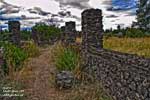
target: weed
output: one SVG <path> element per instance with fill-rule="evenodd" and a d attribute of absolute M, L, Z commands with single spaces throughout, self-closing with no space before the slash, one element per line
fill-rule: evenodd
<path fill-rule="evenodd" d="M 16 71 L 21 69 L 23 67 L 19 66 L 22 65 L 25 60 L 26 58 L 27 60 L 27 54 L 20 48 L 19 48 L 12 44 L 7 42 L 1 42 L 0 45 L 0 47 L 3 47 L 4 48 L 4 52 L 3 57 L 4 55 L 5 63 L 3 67 L 2 65 L 2 68 L 5 74 L 12 73 L 14 72 L 12 71 Z"/>
<path fill-rule="evenodd" d="M 38 56 L 40 52 L 39 53 L 39 49 L 36 44 L 32 41 L 27 41 L 29 42 L 24 43 L 23 47 L 22 45 L 23 50 L 27 53 L 28 57 L 34 57 Z"/>
<path fill-rule="evenodd" d="M 56 66 L 59 71 L 66 70 L 73 71 L 75 69 L 79 62 L 79 54 L 76 53 L 73 49 L 68 47 L 68 48 L 63 47 L 61 44 L 57 44 L 57 46 L 55 46 L 54 51 L 53 49 L 55 64 Z"/>

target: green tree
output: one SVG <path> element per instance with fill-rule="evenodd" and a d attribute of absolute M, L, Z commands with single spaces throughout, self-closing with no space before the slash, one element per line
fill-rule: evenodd
<path fill-rule="evenodd" d="M 59 38 L 61 34 L 60 35 L 61 31 L 59 28 L 58 28 L 54 26 L 50 26 L 43 24 L 38 24 L 33 27 L 38 33 L 40 40 L 49 41 L 50 39 L 54 39 Z"/>
<path fill-rule="evenodd" d="M 137 14 L 137 20 L 140 27 L 140 28 L 147 29 L 145 30 L 150 29 L 150 18 L 149 14 L 150 10 L 150 5 L 149 0 L 139 0 Z"/>

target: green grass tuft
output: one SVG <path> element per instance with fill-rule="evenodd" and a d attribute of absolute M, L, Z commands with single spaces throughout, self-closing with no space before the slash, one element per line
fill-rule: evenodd
<path fill-rule="evenodd" d="M 53 57 L 55 61 L 54 61 L 56 66 L 59 71 L 65 70 L 72 71 L 78 66 L 79 60 L 79 55 L 74 49 L 67 47 L 69 48 L 65 47 L 67 48 L 64 47 L 60 44 L 56 44 L 56 45 L 53 49 L 53 51 L 54 57 Z"/>

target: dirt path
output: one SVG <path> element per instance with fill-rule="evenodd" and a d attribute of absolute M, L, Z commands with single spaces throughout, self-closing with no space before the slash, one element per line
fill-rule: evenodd
<path fill-rule="evenodd" d="M 22 70 L 18 76 L 19 76 L 19 80 L 20 80 L 22 84 L 24 84 L 25 96 L 25 100 L 68 100 L 70 99 L 66 99 L 70 94 L 71 90 L 60 90 L 56 88 L 55 89 L 54 80 L 54 74 L 56 73 L 56 69 L 54 65 L 54 61 L 53 61 L 51 56 L 53 55 L 51 51 L 53 47 L 48 47 L 50 48 L 42 49 L 40 53 L 41 55 L 38 57 L 33 58 L 29 59 L 25 65 L 24 69 Z"/>
<path fill-rule="evenodd" d="M 18 77 L 19 81 L 24 85 L 25 95 L 25 100 L 112 100 L 110 99 L 103 99 L 102 97 L 106 98 L 106 93 L 105 95 L 102 91 L 102 88 L 98 85 L 100 84 L 81 84 L 81 85 L 68 90 L 60 90 L 55 88 L 54 83 L 54 75 L 56 72 L 56 70 L 54 66 L 54 61 L 52 60 L 51 53 L 52 47 L 48 48 L 41 50 L 41 55 L 38 57 L 33 58 L 29 59 L 23 68 L 24 68 L 17 77 Z M 97 95 L 98 94 L 100 95 Z"/>
<path fill-rule="evenodd" d="M 53 95 L 51 91 L 53 91 L 54 87 L 53 89 L 51 85 L 50 87 L 50 79 L 55 71 L 55 69 L 54 65 L 51 60 L 50 54 L 51 52 L 50 48 L 46 48 L 46 49 L 41 50 L 41 55 L 38 57 L 30 59 L 26 65 L 27 66 L 25 70 L 23 71 L 21 72 L 23 72 L 21 78 L 22 76 L 22 81 L 25 85 L 25 93 L 27 93 L 27 100 L 54 100 L 50 97 Z"/>

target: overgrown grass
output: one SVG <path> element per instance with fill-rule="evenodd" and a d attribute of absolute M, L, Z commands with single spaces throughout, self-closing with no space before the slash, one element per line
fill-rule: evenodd
<path fill-rule="evenodd" d="M 101 84 L 98 82 L 96 82 L 92 84 L 90 83 L 86 84 L 88 83 L 84 84 L 86 83 L 79 84 L 81 85 L 75 87 L 75 88 L 71 90 L 69 95 L 65 97 L 67 98 L 64 100 L 112 100 L 111 97 L 108 96 L 104 91 Z"/>
<path fill-rule="evenodd" d="M 13 73 L 17 71 L 20 71 L 22 68 L 25 61 L 26 60 L 30 57 L 34 57 L 39 55 L 39 49 L 32 41 L 28 41 L 30 42 L 25 43 L 23 47 L 21 48 L 18 47 L 8 42 L 0 42 L 0 47 L 3 47 L 4 49 L 4 54 L 3 54 L 5 62 L 4 63 L 2 67 L 2 69 L 5 75 L 10 75 L 11 77 Z"/>
<path fill-rule="evenodd" d="M 53 55 L 54 61 L 56 66 L 59 71 L 66 70 L 72 71 L 77 67 L 79 63 L 79 58 L 80 60 L 79 55 L 76 51 L 75 53 L 75 50 L 73 48 L 67 47 L 63 47 L 60 42 L 59 44 L 55 44 L 55 47 L 53 49 Z"/>
<path fill-rule="evenodd" d="M 31 34 L 33 34 L 29 31 L 21 31 L 20 34 L 21 40 L 28 41 L 26 40 L 31 40 Z"/>
<path fill-rule="evenodd" d="M 55 96 L 51 99 L 54 100 L 114 100 L 105 92 L 100 83 L 96 82 L 94 83 L 82 83 L 78 85 L 77 85 L 73 88 L 69 90 L 55 90 Z"/>
<path fill-rule="evenodd" d="M 5 63 L 2 67 L 3 70 L 5 74 L 9 74 L 14 72 L 12 71 L 16 71 L 21 69 L 23 67 L 21 66 L 23 63 L 27 58 L 27 53 L 25 52 L 20 48 L 19 48 L 16 46 L 8 42 L 0 42 L 0 47 L 3 47 L 4 49 L 4 54 L 3 54 L 5 61 Z"/>
<path fill-rule="evenodd" d="M 0 95 L 2 95 L 6 94 L 6 92 L 4 92 L 5 89 L 3 88 L 9 88 L 11 89 L 6 89 L 7 91 L 7 94 L 9 94 L 9 96 L 4 96 L 0 96 L 0 100 L 26 100 L 25 97 L 23 87 L 24 89 L 24 85 L 14 80 L 4 79 L 2 80 L 0 80 Z M 10 96 L 11 95 L 15 95 L 16 94 L 21 96 Z M 18 91 L 18 93 L 16 92 L 12 92 L 13 90 L 16 91 Z"/>
<path fill-rule="evenodd" d="M 132 54 L 136 54 L 140 56 L 149 57 L 150 57 L 150 44 L 149 40 L 150 42 L 150 37 L 138 38 L 122 38 L 112 37 L 108 37 L 110 38 L 105 39 L 107 38 L 104 38 L 104 48 L 113 50 L 123 52 Z"/>
<path fill-rule="evenodd" d="M 27 53 L 28 57 L 35 57 L 39 55 L 40 53 L 38 46 L 32 41 L 27 41 L 29 42 L 25 42 L 23 46 L 22 45 L 23 50 Z"/>

